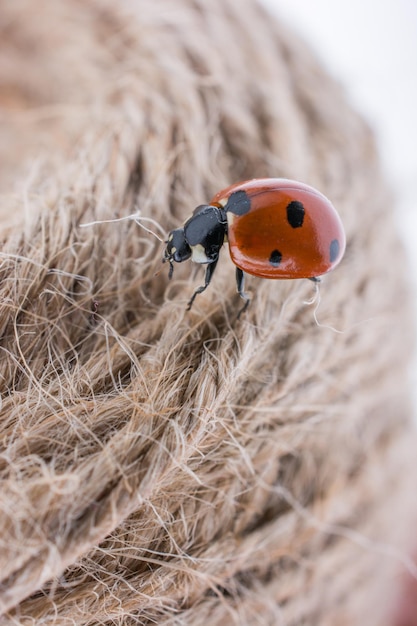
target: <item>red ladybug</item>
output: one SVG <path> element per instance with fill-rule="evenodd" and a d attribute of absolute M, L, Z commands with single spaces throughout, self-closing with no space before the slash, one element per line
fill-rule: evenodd
<path fill-rule="evenodd" d="M 173 272 L 173 262 L 181 262 L 190 258 L 195 262 L 207 265 L 204 284 L 195 291 L 188 304 L 190 310 L 196 296 L 208 287 L 217 264 L 220 250 L 224 242 L 228 240 L 230 256 L 236 267 L 237 292 L 245 302 L 242 312 L 247 308 L 250 300 L 244 289 L 244 272 L 263 278 L 282 279 L 305 278 L 313 280 L 335 268 L 342 258 L 345 250 L 345 236 L 342 223 L 334 207 L 326 197 L 315 189 L 305 184 L 287 179 L 267 178 L 246 181 L 232 185 L 216 194 L 208 205 L 199 205 L 183 226 L 170 232 L 162 261 L 170 264 L 169 279 Z"/>

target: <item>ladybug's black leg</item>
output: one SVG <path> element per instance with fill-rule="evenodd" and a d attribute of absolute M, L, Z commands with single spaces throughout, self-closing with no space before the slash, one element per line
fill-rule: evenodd
<path fill-rule="evenodd" d="M 218 258 L 212 262 L 207 265 L 205 276 L 205 284 L 196 289 L 194 293 L 188 303 L 187 310 L 190 310 L 197 295 L 203 292 L 208 286 L 210 282 L 218 261 Z"/>
<path fill-rule="evenodd" d="M 237 290 L 240 296 L 245 302 L 243 306 L 240 310 L 237 317 L 239 319 L 242 313 L 244 313 L 249 305 L 250 299 L 248 295 L 244 290 L 244 280 L 245 278 L 244 273 L 241 269 L 237 267 L 236 270 L 236 280 Z"/>
<path fill-rule="evenodd" d="M 308 278 L 310 280 L 315 283 L 317 283 L 321 282 L 321 277 L 319 276 L 316 276 Z"/>

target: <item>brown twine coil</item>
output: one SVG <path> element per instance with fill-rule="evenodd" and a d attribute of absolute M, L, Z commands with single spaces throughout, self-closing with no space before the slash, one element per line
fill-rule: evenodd
<path fill-rule="evenodd" d="M 396 235 L 392 200 L 380 170 L 371 131 L 350 107 L 340 86 L 326 74 L 303 43 L 250 0 L 136 0 L 129 3 L 21 0 L 2 4 L 0 46 L 1 164 L 1 393 L 0 588 L 1 624 L 329 625 L 386 624 L 398 571 L 417 572 L 405 551 L 415 503 L 413 440 L 405 379 L 410 333 L 403 254 Z M 181 224 L 193 209 L 229 183 L 258 176 L 292 177 L 315 185 L 333 201 L 345 223 L 348 245 L 345 261 L 323 282 L 316 323 L 309 281 L 248 280 L 253 299 L 247 313 L 239 320 L 232 265 L 225 250 L 211 286 L 186 313 L 186 301 L 202 280 L 202 269 L 179 264 L 170 283 L 161 261 L 163 246 L 133 220 L 83 225 L 139 213 L 155 221 L 142 223 L 159 234 Z"/>

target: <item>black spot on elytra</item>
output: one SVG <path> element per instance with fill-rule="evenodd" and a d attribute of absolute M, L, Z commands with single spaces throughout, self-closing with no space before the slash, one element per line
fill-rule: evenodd
<path fill-rule="evenodd" d="M 304 220 L 305 210 L 303 204 L 299 201 L 291 201 L 287 206 L 286 210 L 287 212 L 287 218 L 288 222 L 292 228 L 298 228 L 302 226 Z"/>
<path fill-rule="evenodd" d="M 338 258 L 340 250 L 340 245 L 338 239 L 333 239 L 335 240 L 332 240 L 330 245 L 329 254 L 330 262 L 333 263 Z"/>
<path fill-rule="evenodd" d="M 280 251 L 276 250 L 273 250 L 270 255 L 269 260 L 270 264 L 275 267 L 278 267 L 280 264 L 282 259 L 282 255 Z"/>
<path fill-rule="evenodd" d="M 251 205 L 250 197 L 248 195 L 245 190 L 238 190 L 230 195 L 230 196 L 225 207 L 225 210 L 239 216 L 241 216 L 250 211 Z"/>

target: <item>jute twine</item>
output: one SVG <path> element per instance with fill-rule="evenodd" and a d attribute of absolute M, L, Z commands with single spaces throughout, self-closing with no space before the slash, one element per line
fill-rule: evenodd
<path fill-rule="evenodd" d="M 116 625 L 329 625 L 386 624 L 398 573 L 416 570 L 406 553 L 415 502 L 413 440 L 405 381 L 410 333 L 403 255 L 396 234 L 393 202 L 381 173 L 371 131 L 349 105 L 341 87 L 326 74 L 309 49 L 250 0 L 133 0 L 129 3 L 22 0 L 2 3 L 0 47 L 1 316 L 0 597 L 3 624 Z M 345 222 L 348 244 L 345 260 L 322 284 L 320 306 L 309 281 L 272 281 L 250 278 L 247 287 L 254 297 L 247 313 L 238 321 L 233 266 L 225 250 L 210 289 L 197 298 L 192 312 L 185 312 L 186 301 L 203 279 L 203 268 L 186 263 L 177 266 L 171 283 L 161 262 L 163 246 L 144 226 L 162 237 L 226 184 L 258 176 L 292 177 L 316 186 L 332 200 Z M 153 221 L 95 223 L 136 214 Z"/>

